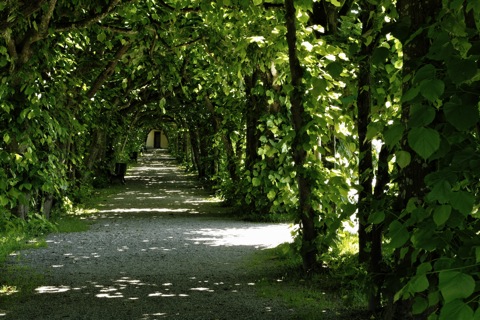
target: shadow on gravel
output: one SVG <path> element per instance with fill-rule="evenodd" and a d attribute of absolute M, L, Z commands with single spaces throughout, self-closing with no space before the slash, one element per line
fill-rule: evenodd
<path fill-rule="evenodd" d="M 12 256 L 11 266 L 27 267 L 31 277 L 42 275 L 29 292 L 23 292 L 0 298 L 0 319 L 246 319 L 296 319 L 295 312 L 276 300 L 259 298 L 255 291 L 257 276 L 245 269 L 244 261 L 257 250 L 272 247 L 291 239 L 289 227 L 284 224 L 263 224 L 239 221 L 226 218 L 231 209 L 222 207 L 221 203 L 199 185 L 194 176 L 181 172 L 174 159 L 163 153 L 150 153 L 141 158 L 139 163 L 128 171 L 125 185 L 114 185 L 116 192 L 108 194 L 96 205 L 98 212 L 92 217 L 95 221 L 88 232 L 53 234 L 47 238 L 48 248 L 24 251 L 16 261 Z M 16 268 L 12 268 L 14 277 Z"/>
<path fill-rule="evenodd" d="M 145 214 L 149 215 L 157 213 L 164 214 L 213 214 L 217 215 L 230 213 L 232 208 L 223 207 L 219 199 L 214 197 L 213 193 L 202 188 L 195 175 L 182 172 L 179 168 L 176 160 L 162 150 L 158 150 L 146 154 L 140 158 L 139 162 L 127 171 L 126 185 L 116 185 L 118 192 L 104 199 L 97 207 L 99 211 L 99 218 L 114 215 L 118 217 L 130 214 Z"/>

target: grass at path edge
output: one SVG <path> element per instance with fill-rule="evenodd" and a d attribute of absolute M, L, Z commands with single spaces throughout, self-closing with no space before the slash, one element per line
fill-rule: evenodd
<path fill-rule="evenodd" d="M 294 310 L 299 319 L 308 319 L 337 320 L 343 319 L 358 320 L 374 319 L 366 310 L 366 298 L 357 290 L 361 280 L 357 275 L 335 274 L 335 271 L 328 270 L 324 272 L 305 275 L 302 269 L 302 263 L 298 255 L 294 255 L 289 247 L 292 244 L 284 243 L 275 248 L 257 251 L 246 263 L 247 271 L 258 279 L 255 286 L 258 295 L 265 298 L 278 299 Z M 352 263 L 356 257 L 346 254 L 344 263 Z"/>

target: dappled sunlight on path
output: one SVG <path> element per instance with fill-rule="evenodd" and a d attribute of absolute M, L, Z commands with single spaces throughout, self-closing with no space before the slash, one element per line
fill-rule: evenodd
<path fill-rule="evenodd" d="M 291 241 L 289 225 L 245 222 L 228 217 L 229 208 L 222 207 L 219 201 L 197 183 L 194 176 L 184 173 L 166 153 L 155 153 L 141 158 L 138 165 L 131 168 L 126 177 L 126 184 L 113 186 L 115 191 L 102 199 L 94 223 L 88 232 L 52 235 L 47 238 L 48 248 L 26 251 L 22 253 L 20 262 L 45 277 L 42 282 L 10 309 L 1 319 L 295 319 L 295 311 L 288 308 L 278 301 L 258 298 L 255 291 L 255 284 L 259 276 L 249 271 L 245 264 L 254 251 L 273 247 L 283 242 Z"/>
<path fill-rule="evenodd" d="M 118 185 L 119 191 L 104 200 L 105 202 L 99 205 L 99 213 L 179 213 L 198 214 L 227 212 L 230 208 L 221 208 L 220 200 L 202 188 L 196 179 L 195 175 L 183 172 L 178 166 L 174 158 L 170 157 L 164 150 L 151 151 L 140 158 L 138 163 L 127 170 L 125 186 Z"/>

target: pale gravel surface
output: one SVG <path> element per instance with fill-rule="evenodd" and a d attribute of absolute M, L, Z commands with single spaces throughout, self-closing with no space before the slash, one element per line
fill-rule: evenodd
<path fill-rule="evenodd" d="M 33 295 L 13 306 L 0 306 L 7 313 L 2 319 L 297 319 L 296 313 L 279 301 L 259 297 L 255 290 L 255 283 L 260 276 L 245 267 L 246 261 L 257 251 L 290 240 L 290 231 L 287 225 L 250 223 L 219 216 L 215 213 L 229 210 L 214 202 L 208 193 L 196 184 L 194 177 L 184 174 L 166 154 L 158 153 L 142 157 L 138 166 L 129 170 L 126 185 L 118 188 L 119 192 L 105 199 L 92 227 L 88 232 L 50 235 L 47 248 L 22 252 L 20 262 L 45 275 L 45 279 Z"/>

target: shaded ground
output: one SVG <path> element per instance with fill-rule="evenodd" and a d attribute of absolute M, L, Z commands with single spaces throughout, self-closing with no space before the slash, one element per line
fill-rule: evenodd
<path fill-rule="evenodd" d="M 297 319 L 296 313 L 278 301 L 259 298 L 255 291 L 255 282 L 258 276 L 245 269 L 245 260 L 257 250 L 275 246 L 290 239 L 289 230 L 285 224 L 262 224 L 237 221 L 223 216 L 229 209 L 223 208 L 201 188 L 192 176 L 183 173 L 165 153 L 155 153 L 141 158 L 138 166 L 129 170 L 125 186 L 117 186 L 119 192 L 110 195 L 99 204 L 100 212 L 93 217 L 96 221 L 88 232 L 50 235 L 47 240 L 49 244 L 47 248 L 22 252 L 17 264 L 27 266 L 44 277 L 41 285 L 36 287 L 31 294 L 11 301 L 9 305 L 0 305 L 0 319 L 258 319 Z"/>

